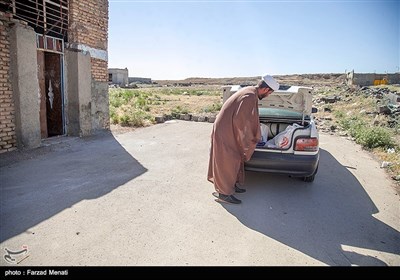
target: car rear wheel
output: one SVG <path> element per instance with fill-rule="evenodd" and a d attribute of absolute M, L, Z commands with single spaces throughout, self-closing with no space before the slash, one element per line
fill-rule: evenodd
<path fill-rule="evenodd" d="M 303 181 L 306 182 L 313 182 L 315 178 L 315 174 L 316 176 L 318 169 L 318 165 L 314 173 L 310 176 L 303 177 Z"/>

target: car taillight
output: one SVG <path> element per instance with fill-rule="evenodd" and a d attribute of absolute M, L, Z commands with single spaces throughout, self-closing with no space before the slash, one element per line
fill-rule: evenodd
<path fill-rule="evenodd" d="M 298 151 L 317 151 L 318 149 L 318 143 L 319 143 L 317 138 L 300 138 L 296 140 L 295 146 L 295 150 Z"/>

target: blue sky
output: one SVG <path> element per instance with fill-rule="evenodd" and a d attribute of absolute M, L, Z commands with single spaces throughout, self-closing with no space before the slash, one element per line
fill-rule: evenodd
<path fill-rule="evenodd" d="M 243 77 L 258 76 L 264 73 L 275 75 L 317 73 L 341 73 L 352 70 L 359 73 L 392 73 L 400 71 L 400 1 L 225 1 L 157 1 L 109 0 L 109 35 L 108 48 L 109 68 L 128 68 L 130 77 L 146 77 L 154 80 L 167 79 L 183 79 L 191 77 Z"/>

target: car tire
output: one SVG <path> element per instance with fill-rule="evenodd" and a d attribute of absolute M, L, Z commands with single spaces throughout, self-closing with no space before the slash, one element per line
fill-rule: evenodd
<path fill-rule="evenodd" d="M 306 182 L 313 182 L 315 178 L 316 173 L 317 175 L 318 168 L 318 164 L 317 167 L 314 173 L 310 176 L 303 177 L 303 181 Z"/>

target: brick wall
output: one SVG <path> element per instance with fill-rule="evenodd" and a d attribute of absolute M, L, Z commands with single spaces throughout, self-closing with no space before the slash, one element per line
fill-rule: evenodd
<path fill-rule="evenodd" d="M 69 30 L 68 39 L 69 43 L 82 44 L 98 50 L 107 50 L 108 30 L 108 0 L 70 0 L 70 7 Z M 108 82 L 108 66 L 107 61 L 99 59 L 92 58 L 92 78 L 97 81 L 104 82 Z"/>
<path fill-rule="evenodd" d="M 0 11 L 0 153 L 16 150 L 15 118 L 15 109 L 12 94 L 12 86 L 10 80 L 10 50 L 9 27 L 11 15 Z"/>
<path fill-rule="evenodd" d="M 104 82 L 108 82 L 108 64 L 107 61 L 102 60 L 94 58 L 91 58 L 92 70 L 92 76 L 94 80 Z M 104 71 L 105 68 L 107 71 Z"/>

